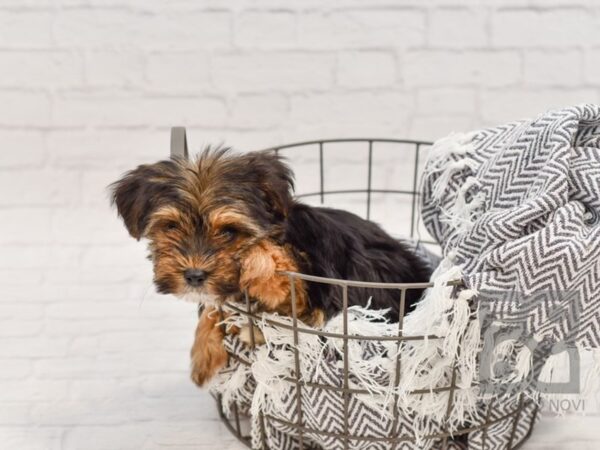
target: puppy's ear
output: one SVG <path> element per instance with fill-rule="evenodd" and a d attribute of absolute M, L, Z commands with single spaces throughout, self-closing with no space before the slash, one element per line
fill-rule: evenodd
<path fill-rule="evenodd" d="M 142 165 L 126 174 L 119 180 L 111 185 L 112 202 L 117 208 L 118 213 L 122 218 L 127 229 L 131 236 L 139 240 L 143 235 L 151 214 L 159 206 L 170 201 L 176 201 L 175 184 L 178 164 L 174 161 L 163 161 L 150 165 Z"/>
<path fill-rule="evenodd" d="M 293 200 L 292 195 L 294 188 L 294 178 L 293 173 L 289 166 L 283 162 L 283 159 L 271 151 L 261 151 L 259 152 L 251 152 L 244 155 L 247 160 L 248 167 L 258 175 L 260 187 L 266 197 L 267 202 L 274 212 L 281 217 L 286 217 Z"/>

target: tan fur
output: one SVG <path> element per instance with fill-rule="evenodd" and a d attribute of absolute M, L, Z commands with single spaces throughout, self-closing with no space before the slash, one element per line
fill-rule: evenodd
<path fill-rule="evenodd" d="M 319 309 L 315 309 L 311 312 L 310 316 L 310 320 L 307 322 L 314 327 L 321 327 L 324 325 L 325 321 L 325 314 L 323 310 Z"/>
<path fill-rule="evenodd" d="M 299 272 L 299 268 L 290 250 L 269 240 L 263 240 L 252 247 L 242 259 L 240 279 L 240 286 L 247 291 L 250 296 L 258 300 L 267 311 L 277 312 L 288 316 L 292 315 L 292 298 L 290 277 L 280 272 Z M 309 304 L 307 297 L 305 282 L 296 278 L 294 283 L 297 315 L 299 319 L 311 325 L 323 321 L 323 312 L 308 311 Z"/>
<path fill-rule="evenodd" d="M 247 346 L 252 347 L 252 345 L 262 345 L 266 343 L 264 336 L 261 330 L 257 326 L 253 326 L 254 341 L 253 342 L 252 333 L 250 328 L 250 324 L 242 327 L 239 331 L 239 339 L 247 345 Z"/>
<path fill-rule="evenodd" d="M 260 227 L 251 220 L 246 213 L 243 213 L 238 210 L 242 208 L 235 209 L 230 206 L 226 207 L 220 207 L 210 212 L 208 219 L 210 224 L 210 228 L 216 232 L 227 226 L 234 226 L 241 230 L 258 235 L 262 234 L 261 233 Z"/>
<path fill-rule="evenodd" d="M 200 387 L 211 378 L 222 368 L 227 364 L 228 359 L 228 355 L 223 345 L 223 339 L 224 335 L 220 325 L 221 317 L 219 311 L 211 307 L 206 307 L 202 313 L 198 323 L 195 335 L 195 340 L 191 352 L 191 360 L 192 364 L 191 377 L 194 382 Z"/>

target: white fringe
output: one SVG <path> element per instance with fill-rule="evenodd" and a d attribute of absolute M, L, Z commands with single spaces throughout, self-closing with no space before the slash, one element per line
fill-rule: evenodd
<path fill-rule="evenodd" d="M 474 220 L 474 214 L 485 202 L 485 194 L 481 191 L 474 194 L 469 202 L 466 201 L 466 196 L 469 191 L 480 188 L 480 182 L 472 176 L 468 176 L 463 185 L 458 189 L 450 207 L 441 209 L 441 216 L 440 220 L 450 225 L 459 235 L 470 230 Z"/>
<path fill-rule="evenodd" d="M 453 174 L 466 168 L 473 170 L 478 166 L 475 161 L 469 158 L 464 157 L 459 160 L 452 160 L 453 155 L 464 155 L 473 150 L 473 147 L 471 143 L 474 133 L 452 133 L 449 135 L 436 141 L 433 145 L 429 153 L 426 165 L 429 174 L 441 172 L 435 182 L 433 187 L 432 198 L 437 201 L 440 200 Z"/>
<path fill-rule="evenodd" d="M 461 389 L 455 391 L 454 405 L 447 424 L 452 430 L 477 413 L 477 391 L 471 387 L 475 382 L 477 352 L 479 348 L 479 330 L 469 306 L 469 300 L 476 294 L 472 290 L 462 290 L 456 298 L 452 297 L 453 287 L 447 285 L 448 281 L 460 279 L 461 271 L 446 258 L 436 272 L 434 286 L 430 288 L 415 310 L 405 318 L 403 334 L 409 336 L 433 335 L 447 338 L 396 342 L 392 341 L 380 341 L 376 344 L 358 340 L 348 340 L 348 351 L 351 388 L 367 390 L 370 394 L 357 397 L 370 409 L 391 420 L 394 414 L 393 403 L 397 395 L 400 414 L 410 414 L 414 425 L 414 436 L 420 443 L 426 435 L 437 432 L 446 415 L 448 392 L 432 393 L 417 395 L 410 393 L 416 390 L 428 390 L 449 385 L 452 377 L 452 366 L 456 360 L 457 384 Z M 285 378 L 294 376 L 295 361 L 293 331 L 266 323 L 268 318 L 291 326 L 292 318 L 275 314 L 264 314 L 262 322 L 257 323 L 268 343 L 259 347 L 251 354 L 252 366 L 241 366 L 232 375 L 220 376 L 211 388 L 223 395 L 223 402 L 226 406 L 239 399 L 249 399 L 244 389 L 248 376 L 252 375 L 256 382 L 256 389 L 250 399 L 252 414 L 256 416 L 261 412 L 282 410 L 284 398 L 290 395 L 291 384 Z M 301 376 L 304 381 L 316 381 L 331 361 L 336 361 L 334 369 L 343 377 L 343 339 L 337 338 L 322 339 L 314 335 L 301 333 L 297 348 L 300 355 Z M 398 324 L 385 321 L 385 311 L 372 310 L 367 307 L 355 306 L 348 308 L 348 334 L 355 335 L 397 336 Z M 328 321 L 322 329 L 327 332 L 341 334 L 343 330 L 343 318 L 341 314 Z M 243 326 L 246 322 L 246 318 L 231 316 L 226 321 L 227 325 Z M 400 384 L 395 386 L 396 356 L 401 358 Z M 364 358 L 366 345 L 370 345 L 371 357 Z M 388 381 L 382 382 L 382 373 Z"/>

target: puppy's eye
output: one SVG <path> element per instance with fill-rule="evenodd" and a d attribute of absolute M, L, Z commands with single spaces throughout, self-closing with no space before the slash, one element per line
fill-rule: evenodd
<path fill-rule="evenodd" d="M 165 229 L 168 231 L 176 230 L 178 226 L 176 222 L 167 222 L 165 225 Z"/>
<path fill-rule="evenodd" d="M 229 226 L 225 226 L 221 230 L 220 229 L 219 236 L 225 239 L 226 240 L 230 241 L 236 238 L 239 234 L 239 229 L 238 231 L 235 227 Z"/>

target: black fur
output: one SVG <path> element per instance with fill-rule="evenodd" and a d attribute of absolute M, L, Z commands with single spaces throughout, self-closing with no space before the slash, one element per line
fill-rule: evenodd
<path fill-rule="evenodd" d="M 151 212 L 161 205 L 168 204 L 175 204 L 179 202 L 179 198 L 173 184 L 178 175 L 178 166 L 174 161 L 168 160 L 149 165 L 141 165 L 137 168 L 129 172 L 121 179 L 110 186 L 112 193 L 112 202 L 117 208 L 119 214 L 123 219 L 125 226 L 132 237 L 139 240 L 142 236 Z"/>
<path fill-rule="evenodd" d="M 348 212 L 336 209 L 312 207 L 296 202 L 289 212 L 285 239 L 298 253 L 306 255 L 302 269 L 305 273 L 317 276 L 350 280 L 393 283 L 428 282 L 431 273 L 426 263 L 404 244 L 391 237 L 377 225 Z M 398 289 L 383 289 L 348 287 L 348 305 L 365 305 L 372 296 L 371 309 L 391 308 L 390 320 L 398 321 L 401 295 Z M 322 308 L 328 319 L 342 309 L 343 295 L 342 288 L 321 283 L 309 282 L 309 300 L 313 308 Z M 411 310 L 422 295 L 422 289 L 411 289 L 406 292 L 405 313 Z"/>

